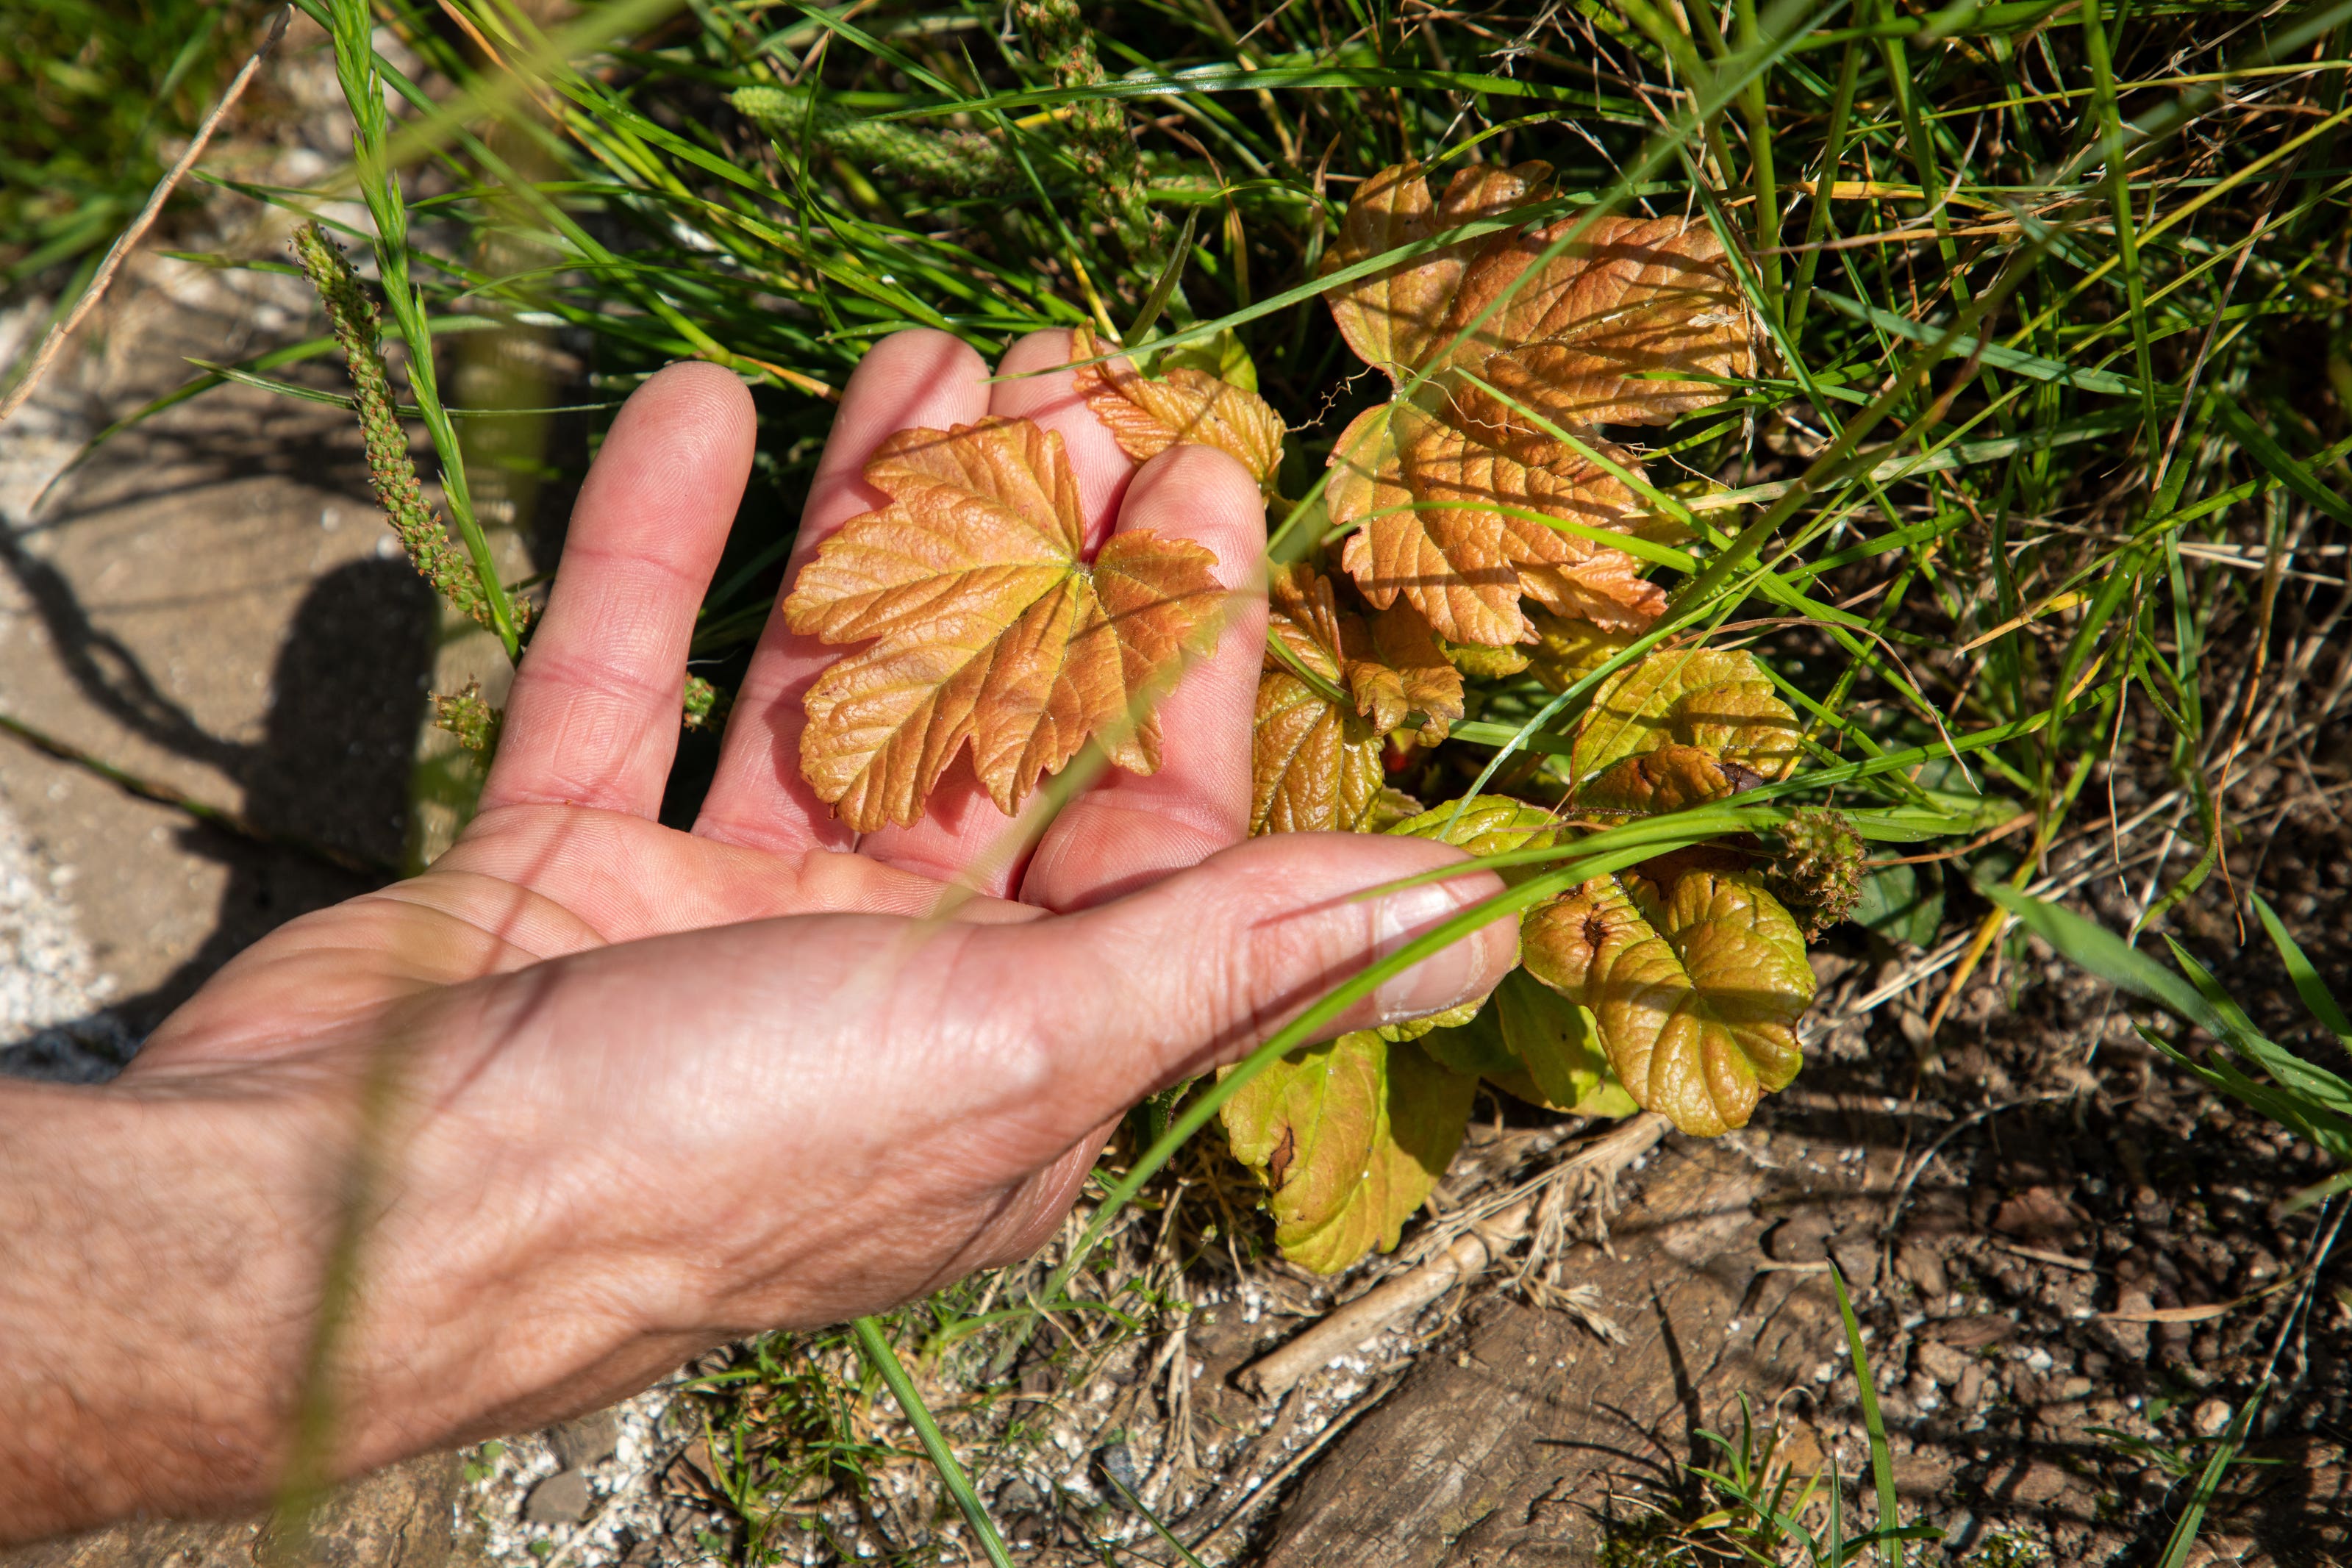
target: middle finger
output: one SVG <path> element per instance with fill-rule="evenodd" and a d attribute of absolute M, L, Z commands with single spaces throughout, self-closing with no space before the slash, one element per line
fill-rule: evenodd
<path fill-rule="evenodd" d="M 907 827 L 887 827 L 865 836 L 859 849 L 883 862 L 1002 897 L 1018 884 L 1030 850 L 1045 824 L 1035 797 L 1019 820 L 1000 811 L 974 774 L 968 751 L 939 781 L 921 820 Z M 1072 334 L 1056 329 L 1032 333 L 1012 347 L 999 366 L 988 411 L 992 415 L 1026 419 L 1060 434 L 1079 486 L 1089 553 L 1108 536 L 1136 465 L 1079 397 L 1069 365 Z"/>

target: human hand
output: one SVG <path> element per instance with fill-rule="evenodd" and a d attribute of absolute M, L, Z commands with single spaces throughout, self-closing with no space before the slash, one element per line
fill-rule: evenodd
<path fill-rule="evenodd" d="M 99 1092 L 26 1084 L 0 1090 L 0 1228 L 26 1261 L 0 1289 L 0 1542 L 143 1508 L 177 1511 L 266 1497 L 285 1466 L 329 1255 L 339 1235 L 358 1236 L 354 1294 L 335 1343 L 331 1469 L 341 1473 L 609 1403 L 727 1338 L 873 1312 L 1035 1249 L 1058 1223 L 1112 1119 L 1153 1089 L 1234 1059 L 1336 982 L 1497 886 L 1480 873 L 1364 901 L 1351 895 L 1459 858 L 1423 840 L 1297 834 L 1243 843 L 1264 603 L 1244 591 L 1220 643 L 1161 705 L 1165 764 L 1152 778 L 1106 771 L 1058 811 L 1008 823 L 960 764 L 919 824 L 853 839 L 811 795 L 797 768 L 802 692 L 835 654 L 772 620 L 741 689 L 707 804 L 690 833 L 654 821 L 675 748 L 688 636 L 750 470 L 754 425 L 748 394 L 712 366 L 667 369 L 629 400 L 583 489 L 546 616 L 519 673 L 479 815 L 425 874 L 291 923 L 243 954 L 161 1027 L 118 1084 Z M 1178 448 L 1136 469 L 1074 395 L 1059 332 L 1017 344 L 992 384 L 977 355 L 944 334 L 907 332 L 878 344 L 851 381 L 804 512 L 794 570 L 831 529 L 881 501 L 859 476 L 887 433 L 1019 414 L 1063 433 L 1096 531 L 1144 527 L 1209 545 L 1229 588 L 1249 586 L 1265 541 L 1257 488 L 1236 463 L 1207 449 Z M 1397 978 L 1336 1028 L 1434 1011 L 1494 985 L 1514 956 L 1509 926 L 1490 927 Z"/>

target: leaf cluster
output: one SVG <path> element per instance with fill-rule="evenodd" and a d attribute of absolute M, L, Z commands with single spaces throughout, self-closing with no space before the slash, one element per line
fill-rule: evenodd
<path fill-rule="evenodd" d="M 1435 200 L 1413 165 L 1367 180 L 1327 261 L 1331 312 L 1353 350 L 1390 375 L 1396 395 L 1359 417 L 1334 447 L 1328 500 L 1342 578 L 1302 561 L 1276 570 L 1255 739 L 1253 831 L 1381 831 L 1437 838 L 1484 858 L 1527 859 L 1607 828 L 1686 810 L 1787 779 L 1801 757 L 1802 727 L 1750 653 L 1634 643 L 1668 603 L 1634 556 L 1597 540 L 1641 533 L 1628 453 L 1598 446 L 1600 423 L 1661 423 L 1720 399 L 1725 378 L 1751 372 L 1758 350 L 1712 232 L 1680 222 L 1566 218 L 1428 251 L 1433 234 L 1517 211 L 1542 185 L 1541 167 L 1464 169 Z M 1225 1103 L 1234 1152 L 1266 1181 L 1284 1252 L 1310 1268 L 1336 1270 L 1395 1237 L 1452 1160 L 1480 1081 L 1536 1103 L 1591 1116 L 1659 1110 L 1687 1133 L 1712 1134 L 1745 1124 L 1761 1094 L 1786 1086 L 1801 1061 L 1793 1026 L 1813 995 L 1805 929 L 1771 890 L 1796 889 L 1808 911 L 1844 913 L 1859 894 L 1860 839 L 1829 812 L 1793 821 L 1777 861 L 1732 846 L 1685 848 L 1588 878 L 1522 914 L 1522 969 L 1457 1015 L 1355 1035 L 1290 1056 Z M 1518 779 L 1519 794 L 1469 794 L 1428 811 L 1387 783 L 1388 759 L 1437 746 L 1490 689 L 1520 674 L 1585 701 L 1555 767 Z M 1356 264 L 1399 247 L 1423 251 L 1409 264 L 1358 276 Z"/>
<path fill-rule="evenodd" d="M 1265 470 L 1277 556 L 1328 583 L 1336 632 L 1278 668 L 1295 766 L 1279 795 L 1307 822 L 1381 830 L 1426 803 L 1509 798 L 1557 816 L 1566 853 L 1623 831 L 1716 841 L 1801 926 L 1833 919 L 1854 866 L 1850 841 L 1782 832 L 1791 805 L 1833 800 L 1865 841 L 1964 837 L 1966 867 L 2012 886 L 2074 886 L 2101 779 L 2162 778 L 2152 800 L 2121 807 L 2124 867 L 2150 921 L 2229 863 L 2236 817 L 2336 711 L 2328 534 L 2346 526 L 2345 177 L 2330 159 L 2344 127 L 2344 34 L 2327 8 L 2137 7 L 2012 3 L 1914 16 L 1888 6 L 1597 5 L 1394 15 L 1323 1 L 1140 8 L 898 5 L 789 14 L 719 0 L 672 24 L 553 35 L 505 0 L 392 1 L 382 19 L 432 73 L 378 68 L 399 116 L 436 127 L 410 167 L 415 295 L 439 332 L 562 329 L 594 345 L 598 400 L 682 354 L 726 363 L 761 388 L 761 471 L 697 634 L 697 666 L 730 686 L 772 603 L 799 497 L 843 380 L 873 338 L 912 323 L 954 331 L 987 352 L 1037 326 L 1081 327 L 1156 383 L 1192 369 L 1258 396 L 1287 426 Z M 1754 675 L 1797 717 L 1801 767 L 1759 783 L 1747 760 L 1649 749 L 1600 796 L 1571 758 L 1600 687 L 1659 653 L 1727 651 L 1762 617 Z M 1381 706 L 1370 632 L 1400 605 L 1417 614 L 1463 686 L 1461 716 Z M 1935 944 L 1952 862 L 1866 866 L 1855 915 L 1901 951 Z M 2021 941 L 1992 919 L 1942 956 L 1952 989 Z M 1178 408 L 1108 369 L 1105 387 L 1160 429 L 1233 423 Z M 1612 871 L 1629 911 L 1673 923 L 1673 886 L 1628 862 Z M 319 338 L 233 369 L 251 377 L 332 350 Z M 1671 253 L 1672 276 L 1630 265 L 1643 248 Z M 1350 295 L 1337 332 L 1322 291 Z"/>

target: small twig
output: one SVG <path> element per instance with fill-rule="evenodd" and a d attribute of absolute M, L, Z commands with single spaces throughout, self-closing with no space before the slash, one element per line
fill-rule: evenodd
<path fill-rule="evenodd" d="M 1995 1238 L 1990 1243 L 1998 1249 L 2032 1260 L 2078 1272 L 2104 1272 L 2097 1265 L 2059 1251 L 2029 1246 Z"/>
<path fill-rule="evenodd" d="M 1458 1284 L 1472 1281 L 1526 1234 L 1535 1204 L 1529 1198 L 1494 1217 L 1489 1224 L 1464 1234 L 1430 1261 L 1387 1281 L 1322 1319 L 1314 1326 L 1236 1375 L 1236 1382 L 1263 1397 L 1274 1397 L 1378 1335 L 1392 1322 L 1414 1313 Z"/>
<path fill-rule="evenodd" d="M 1644 1112 L 1507 1195 L 1508 1205 L 1498 1212 L 1470 1217 L 1457 1235 L 1423 1263 L 1385 1281 L 1328 1315 L 1311 1328 L 1236 1374 L 1236 1382 L 1265 1397 L 1274 1397 L 1442 1296 L 1457 1284 L 1474 1281 L 1527 1233 L 1543 1187 L 1574 1171 L 1600 1166 L 1619 1169 L 1658 1143 L 1670 1124 L 1664 1116 Z"/>
<path fill-rule="evenodd" d="M 152 191 L 146 204 L 110 248 L 86 290 L 68 315 L 47 332 L 22 377 L 0 400 L 0 423 L 8 419 L 29 399 L 62 350 L 65 341 L 103 298 L 122 262 L 152 225 L 177 185 L 202 155 L 215 131 L 246 90 L 268 53 L 283 36 L 293 12 L 289 5 L 278 11 L 264 40 L 229 84 L 223 96 L 198 128 L 185 152 Z"/>
<path fill-rule="evenodd" d="M 1191 1550 L 1196 1555 L 1259 1505 L 1273 1500 L 1283 1484 L 1325 1448 L 1366 1411 L 1383 1399 L 1402 1378 L 1392 1377 L 1374 1385 L 1342 1411 L 1309 1442 L 1234 1505 L 1208 1532 L 1195 1541 Z"/>

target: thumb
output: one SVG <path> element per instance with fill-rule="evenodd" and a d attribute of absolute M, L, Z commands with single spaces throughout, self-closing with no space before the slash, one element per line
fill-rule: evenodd
<path fill-rule="evenodd" d="M 1163 1085 L 1240 1058 L 1328 990 L 1465 909 L 1503 891 L 1492 873 L 1470 873 L 1367 899 L 1364 891 L 1463 861 L 1461 851 L 1423 839 L 1303 832 L 1249 841 L 1129 896 L 1079 914 L 1000 931 L 1020 971 L 1052 978 L 1033 988 L 1033 1029 L 1051 1089 L 1034 1099 L 1073 1139 Z M 1441 1011 L 1489 991 L 1517 960 L 1517 921 L 1503 916 L 1388 980 L 1330 1025 L 1330 1035 Z"/>

